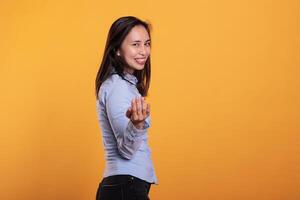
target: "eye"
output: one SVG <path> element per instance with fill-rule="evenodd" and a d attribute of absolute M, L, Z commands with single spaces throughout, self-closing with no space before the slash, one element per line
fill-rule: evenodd
<path fill-rule="evenodd" d="M 137 43 L 133 43 L 133 46 L 138 46 L 140 44 Z"/>
<path fill-rule="evenodd" d="M 147 46 L 151 46 L 151 44 L 149 43 L 144 44 Z"/>

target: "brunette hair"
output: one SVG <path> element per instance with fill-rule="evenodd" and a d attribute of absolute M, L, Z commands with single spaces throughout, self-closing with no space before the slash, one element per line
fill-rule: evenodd
<path fill-rule="evenodd" d="M 125 60 L 121 56 L 117 56 L 116 53 L 120 47 L 123 41 L 133 27 L 137 25 L 141 25 L 144 26 L 148 33 L 151 39 L 150 32 L 151 28 L 151 24 L 141 20 L 133 16 L 126 16 L 118 19 L 111 25 L 107 38 L 103 56 L 102 61 L 97 74 L 95 82 L 96 96 L 97 100 L 99 98 L 98 95 L 101 84 L 110 76 L 113 69 L 122 77 L 124 77 L 124 67 L 127 65 Z M 135 70 L 134 74 L 138 81 L 136 86 L 142 97 L 143 96 L 147 96 L 149 87 L 150 85 L 151 71 L 150 54 L 146 61 L 144 69 L 140 70 Z"/>

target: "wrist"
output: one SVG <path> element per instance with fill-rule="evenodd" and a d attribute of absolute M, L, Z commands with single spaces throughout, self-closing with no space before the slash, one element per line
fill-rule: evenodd
<path fill-rule="evenodd" d="M 144 129 L 144 120 L 143 122 L 135 123 L 132 124 L 138 129 Z"/>

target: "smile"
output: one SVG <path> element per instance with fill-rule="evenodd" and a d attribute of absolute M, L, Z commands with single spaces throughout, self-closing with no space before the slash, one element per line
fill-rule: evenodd
<path fill-rule="evenodd" d="M 142 65 L 145 64 L 146 60 L 146 58 L 137 58 L 139 59 L 135 59 L 137 63 Z"/>

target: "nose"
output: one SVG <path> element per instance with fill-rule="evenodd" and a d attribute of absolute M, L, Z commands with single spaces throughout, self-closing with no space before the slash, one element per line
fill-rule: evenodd
<path fill-rule="evenodd" d="M 139 53 L 143 55 L 147 54 L 146 53 L 146 50 L 145 45 L 140 45 Z"/>

